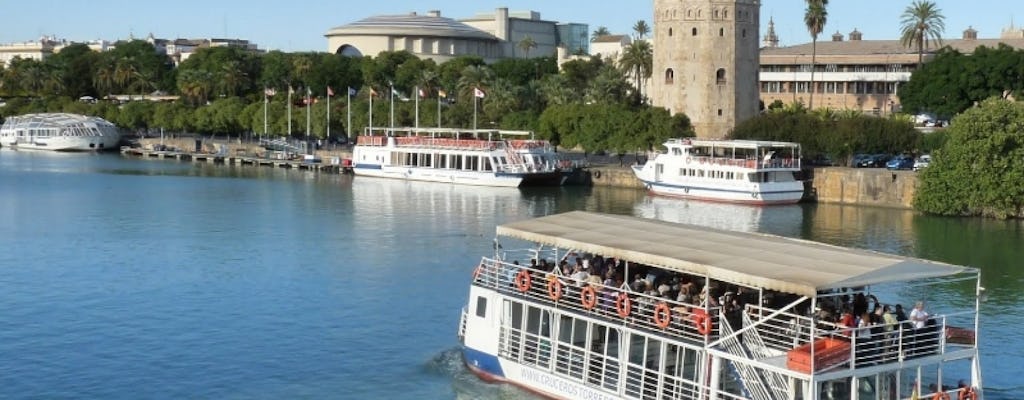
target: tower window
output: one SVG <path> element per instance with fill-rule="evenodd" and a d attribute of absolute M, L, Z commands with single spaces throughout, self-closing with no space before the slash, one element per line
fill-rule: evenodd
<path fill-rule="evenodd" d="M 724 37 L 724 28 L 720 28 L 719 32 L 720 36 L 720 37 Z"/>
<path fill-rule="evenodd" d="M 721 68 L 716 71 L 716 83 L 720 85 L 722 85 L 726 84 L 726 70 Z"/>
<path fill-rule="evenodd" d="M 714 19 L 718 19 L 719 17 L 719 10 L 715 9 L 713 14 L 714 18 Z"/>
<path fill-rule="evenodd" d="M 668 36 L 671 37 L 673 33 L 673 29 L 671 28 L 669 28 L 668 31 Z"/>
<path fill-rule="evenodd" d="M 669 85 L 674 83 L 674 71 L 670 68 L 666 70 L 665 75 L 665 84 L 669 84 Z"/>
<path fill-rule="evenodd" d="M 742 32 L 742 37 L 744 37 L 745 39 L 746 35 L 746 29 L 743 29 Z"/>
<path fill-rule="evenodd" d="M 723 110 L 721 109 L 719 109 L 717 110 L 718 116 L 722 116 L 723 114 Z"/>
<path fill-rule="evenodd" d="M 697 34 L 698 32 L 696 27 L 695 27 L 693 28 L 692 29 L 692 36 L 697 36 Z"/>

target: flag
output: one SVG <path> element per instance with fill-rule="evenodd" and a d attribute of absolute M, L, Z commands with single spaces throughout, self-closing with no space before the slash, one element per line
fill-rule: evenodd
<path fill-rule="evenodd" d="M 348 92 L 349 96 L 355 96 L 357 93 L 357 89 L 351 88 L 353 87 L 348 87 Z"/>
<path fill-rule="evenodd" d="M 426 97 L 426 92 L 422 89 L 418 89 L 418 93 L 419 97 L 424 98 Z"/>
<path fill-rule="evenodd" d="M 378 94 L 376 90 L 371 87 L 370 90 L 370 96 L 371 96 L 375 97 L 379 95 Z"/>
<path fill-rule="evenodd" d="M 265 95 L 269 97 L 272 97 L 276 95 L 276 90 L 272 88 L 265 88 Z"/>
<path fill-rule="evenodd" d="M 333 97 L 335 94 L 333 90 L 329 85 L 327 88 L 327 94 L 329 97 Z"/>
<path fill-rule="evenodd" d="M 446 90 L 440 89 L 438 91 L 438 96 L 441 98 L 446 98 L 447 96 Z"/>
<path fill-rule="evenodd" d="M 401 96 L 397 90 L 393 87 L 391 87 L 391 91 L 392 95 L 397 96 L 401 98 Z"/>
<path fill-rule="evenodd" d="M 474 96 L 477 98 L 484 98 L 485 96 L 485 92 L 482 90 L 478 88 L 474 88 Z"/>

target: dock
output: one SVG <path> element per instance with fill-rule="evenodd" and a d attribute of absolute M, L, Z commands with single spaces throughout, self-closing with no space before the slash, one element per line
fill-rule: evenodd
<path fill-rule="evenodd" d="M 233 155 L 222 153 L 189 152 L 173 150 L 149 150 L 141 148 L 122 147 L 120 151 L 123 156 L 128 156 L 149 159 L 171 159 L 196 163 L 207 163 L 231 165 L 243 165 L 306 170 L 327 173 L 352 173 L 351 161 L 347 159 L 339 159 L 335 158 L 335 162 L 324 163 L 321 159 L 291 159 L 238 155 Z"/>

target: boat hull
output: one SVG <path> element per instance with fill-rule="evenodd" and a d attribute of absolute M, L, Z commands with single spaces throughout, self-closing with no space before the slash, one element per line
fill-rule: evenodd
<path fill-rule="evenodd" d="M 31 141 L 15 138 L 6 138 L 0 143 L 0 147 L 5 147 L 22 150 L 37 150 L 71 152 L 81 152 L 100 151 L 116 149 L 121 137 L 106 135 L 104 136 L 82 137 L 53 137 L 44 139 L 36 138 Z"/>
<path fill-rule="evenodd" d="M 354 175 L 419 181 L 460 184 L 481 186 L 504 187 L 519 187 L 523 180 L 521 176 L 510 174 L 499 174 L 483 172 L 450 170 L 442 169 L 397 167 L 361 164 L 356 164 L 353 168 Z"/>
<path fill-rule="evenodd" d="M 803 184 L 799 181 L 785 184 L 771 185 L 762 185 L 757 189 L 720 188 L 695 184 L 691 185 L 681 184 L 668 184 L 661 182 L 654 182 L 644 181 L 645 186 L 650 194 L 673 197 L 737 204 L 762 205 L 779 205 L 799 203 L 803 196 Z"/>
<path fill-rule="evenodd" d="M 621 398 L 612 392 L 588 386 L 559 377 L 544 371 L 521 365 L 465 347 L 463 347 L 463 359 L 466 366 L 472 373 L 485 382 L 510 384 L 537 395 L 545 398 L 562 400 L 581 399 L 613 400 Z M 499 367 L 497 372 L 487 367 L 483 367 L 481 362 L 489 364 L 496 363 Z"/>

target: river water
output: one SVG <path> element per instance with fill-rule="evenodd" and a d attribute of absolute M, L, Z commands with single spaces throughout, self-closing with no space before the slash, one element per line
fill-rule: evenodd
<path fill-rule="evenodd" d="M 149 399 L 180 398 L 511 399 L 529 396 L 509 386 L 483 384 L 463 369 L 457 350 L 456 328 L 473 267 L 491 248 L 496 223 L 573 210 L 599 211 L 804 238 L 835 244 L 924 257 L 981 268 L 988 298 L 982 305 L 981 349 L 986 392 L 990 399 L 1015 399 L 1022 390 L 1024 303 L 1024 225 L 1018 222 L 924 217 L 910 211 L 834 205 L 802 205 L 756 208 L 648 197 L 639 191 L 605 188 L 494 189 L 373 179 L 267 168 L 222 166 L 124 158 L 111 154 L 55 154 L 1 150 L 0 165 L 0 398 Z M 924 298 L 933 313 L 942 313 L 942 305 L 966 302 L 971 293 L 953 290 L 940 293 L 900 292 L 903 305 Z"/>

